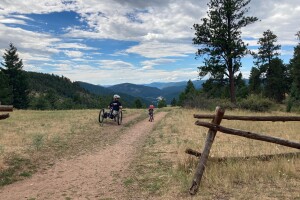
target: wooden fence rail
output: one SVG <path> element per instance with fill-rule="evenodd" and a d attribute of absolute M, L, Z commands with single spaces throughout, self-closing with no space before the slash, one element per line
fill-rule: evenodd
<path fill-rule="evenodd" d="M 300 121 L 300 116 L 237 116 L 229 115 L 225 115 L 224 114 L 223 119 L 230 120 L 236 120 L 253 121 L 274 121 L 272 122 L 279 121 L 284 121 L 282 122 L 289 121 Z M 194 114 L 194 118 L 203 119 L 213 119 L 215 115 L 206 115 Z"/>
<path fill-rule="evenodd" d="M 0 105 L 0 112 L 12 112 L 13 110 L 13 106 L 11 105 Z M 7 113 L 5 114 L 0 114 L 0 120 L 3 120 L 9 118 L 10 115 Z"/>
<path fill-rule="evenodd" d="M 205 122 L 197 121 L 194 123 L 197 125 L 206 127 L 212 129 L 216 131 L 219 131 L 223 133 L 240 136 L 252 139 L 269 142 L 272 143 L 278 144 L 289 147 L 293 148 L 300 149 L 300 143 L 298 143 L 286 140 L 280 138 L 263 135 L 256 133 L 245 131 L 228 128 L 222 126 L 209 123 Z"/>
<path fill-rule="evenodd" d="M 212 122 L 210 123 L 198 121 L 195 122 L 196 125 L 203 126 L 209 128 L 203 151 L 201 153 L 191 149 L 187 149 L 186 153 L 200 157 L 199 159 L 192 182 L 189 192 L 191 195 L 195 195 L 197 192 L 204 172 L 207 160 L 208 159 L 211 147 L 217 132 L 218 131 L 225 133 L 244 137 L 252 139 L 264 141 L 282 145 L 285 146 L 300 149 L 300 143 L 286 140 L 279 138 L 268 136 L 263 135 L 246 131 L 237 130 L 224 127 L 220 125 L 222 119 L 233 120 L 258 121 L 284 121 L 282 122 L 289 121 L 300 121 L 300 116 L 236 116 L 224 115 L 225 111 L 221 108 L 217 106 L 215 115 L 203 115 L 195 114 L 193 118 L 204 119 L 212 119 Z"/>
<path fill-rule="evenodd" d="M 13 106 L 11 105 L 0 105 L 0 111 L 8 112 L 12 112 L 13 110 Z"/>
<path fill-rule="evenodd" d="M 9 114 L 8 113 L 6 114 L 0 114 L 0 120 L 2 120 L 8 118 L 9 118 Z"/>

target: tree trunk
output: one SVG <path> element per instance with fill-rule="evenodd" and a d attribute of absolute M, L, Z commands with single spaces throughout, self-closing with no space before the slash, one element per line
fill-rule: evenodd
<path fill-rule="evenodd" d="M 231 103 L 236 104 L 236 100 L 235 87 L 234 77 L 234 73 L 232 69 L 232 59 L 230 59 L 229 63 L 231 64 L 231 68 L 228 70 L 230 70 L 229 72 L 230 92 Z"/>

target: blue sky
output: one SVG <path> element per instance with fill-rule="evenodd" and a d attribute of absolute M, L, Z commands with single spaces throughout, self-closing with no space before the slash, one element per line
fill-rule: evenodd
<path fill-rule="evenodd" d="M 93 84 L 108 85 L 123 83 L 127 82 L 139 84 L 157 82 L 185 81 L 198 79 L 197 66 L 203 65 L 201 59 L 195 60 L 195 53 L 198 48 L 191 43 L 194 36 L 193 24 L 200 23 L 200 19 L 206 16 L 208 0 L 149 0 L 145 1 L 129 0 L 54 0 L 50 1 L 36 0 L 0 0 L 0 51 L 2 56 L 11 41 L 18 48 L 19 56 L 23 61 L 25 70 L 66 76 L 73 81 L 85 81 Z M 249 5 L 250 9 L 247 15 L 259 17 L 260 21 L 243 29 L 242 34 L 243 40 L 249 44 L 249 49 L 256 50 L 258 38 L 262 37 L 263 32 L 269 29 L 278 36 L 278 44 L 282 45 L 280 58 L 287 64 L 293 53 L 293 49 L 297 42 L 295 35 L 300 29 L 299 23 L 300 15 L 299 0 L 252 0 Z M 242 74 L 247 79 L 253 62 L 251 57 L 247 56 L 243 60 Z"/>

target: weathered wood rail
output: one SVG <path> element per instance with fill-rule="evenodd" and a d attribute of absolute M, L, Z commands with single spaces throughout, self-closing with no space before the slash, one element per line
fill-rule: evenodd
<path fill-rule="evenodd" d="M 212 144 L 216 135 L 217 131 L 213 129 L 209 129 L 208 134 L 206 140 L 204 149 L 200 157 L 194 176 L 191 187 L 190 188 L 190 194 L 192 194 L 193 195 L 197 193 L 199 187 L 205 168 L 206 164 L 210 151 Z M 216 114 L 212 121 L 213 124 L 218 125 L 221 123 L 223 115 L 224 115 L 225 111 L 221 107 L 217 107 L 216 110 Z"/>
<path fill-rule="evenodd" d="M 282 121 L 284 122 L 289 121 L 300 121 L 300 116 L 236 116 L 224 115 L 225 111 L 221 108 L 217 106 L 215 115 L 203 115 L 195 114 L 193 118 L 204 119 L 212 119 L 211 123 L 196 121 L 195 124 L 199 126 L 203 126 L 209 128 L 204 148 L 202 153 L 191 149 L 187 149 L 186 153 L 199 157 L 199 159 L 192 182 L 189 192 L 191 195 L 195 195 L 199 188 L 200 184 L 205 168 L 211 147 L 217 132 L 218 131 L 228 134 L 235 135 L 252 139 L 278 144 L 289 147 L 293 148 L 300 149 L 300 143 L 294 142 L 279 138 L 263 135 L 256 133 L 252 133 L 252 132 L 233 129 L 227 128 L 220 125 L 222 119 L 231 120 L 257 121 L 273 121 L 271 122 Z"/>
<path fill-rule="evenodd" d="M 8 112 L 12 112 L 13 110 L 13 106 L 11 105 L 0 105 L 0 111 Z"/>
<path fill-rule="evenodd" d="M 9 114 L 8 113 L 6 114 L 0 114 L 0 120 L 2 120 L 8 118 L 9 118 Z"/>
<path fill-rule="evenodd" d="M 287 121 L 300 121 L 300 116 L 243 116 L 225 115 L 224 114 L 223 119 L 230 120 L 235 120 L 252 121 L 273 121 L 271 122 L 280 121 L 284 122 Z M 204 115 L 194 114 L 194 118 L 203 119 L 212 119 L 216 116 L 214 115 Z"/>
<path fill-rule="evenodd" d="M 9 105 L 0 105 L 0 112 L 13 112 L 13 106 Z M 10 114 L 9 116 L 9 113 L 5 113 L 7 114 L 0 114 L 0 120 L 3 120 L 9 118 Z"/>
<path fill-rule="evenodd" d="M 300 149 L 300 143 L 298 143 L 290 141 L 275 137 L 263 135 L 256 133 L 245 131 L 232 129 L 224 127 L 219 125 L 215 125 L 210 123 L 198 121 L 196 121 L 195 124 L 197 125 L 206 127 L 212 129 L 216 131 L 219 131 L 223 133 L 240 136 L 252 139 L 268 142 L 278 144 L 289 147 L 293 148 Z"/>

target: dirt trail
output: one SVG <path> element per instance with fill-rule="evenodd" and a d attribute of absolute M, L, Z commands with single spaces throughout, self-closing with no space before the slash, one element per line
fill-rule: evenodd
<path fill-rule="evenodd" d="M 142 121 L 133 126 L 121 136 L 117 143 L 113 145 L 94 153 L 80 156 L 73 159 L 60 161 L 48 170 L 35 174 L 31 178 L 6 186 L 0 190 L 0 200 L 12 200 L 33 199 L 37 200 L 52 199 L 58 200 L 75 199 L 125 199 L 125 190 L 123 187 L 122 178 L 123 174 L 129 166 L 136 154 L 137 147 L 144 141 L 146 135 L 150 133 L 155 124 L 163 118 L 167 114 L 164 112 L 156 114 L 154 123 L 148 122 L 148 119 Z"/>

